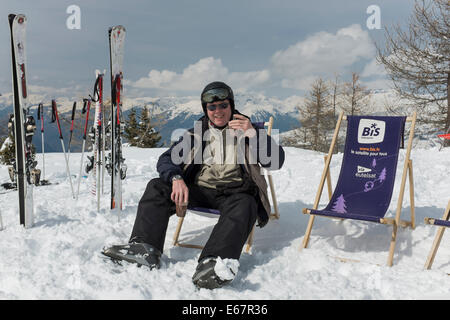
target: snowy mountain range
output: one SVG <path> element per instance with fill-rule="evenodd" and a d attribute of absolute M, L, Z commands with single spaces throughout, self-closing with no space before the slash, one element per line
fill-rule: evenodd
<path fill-rule="evenodd" d="M 156 127 L 162 136 L 161 143 L 166 146 L 170 143 L 172 132 L 177 129 L 187 129 L 193 127 L 194 121 L 199 119 L 204 114 L 198 97 L 174 97 L 152 97 L 124 98 L 124 119 L 127 119 L 131 108 L 136 107 L 139 115 L 141 109 L 147 106 L 155 118 L 162 119 L 162 124 Z M 71 150 L 76 151 L 81 151 L 81 145 L 82 129 L 84 128 L 85 116 L 81 115 L 82 99 L 78 97 L 70 98 L 63 96 L 55 98 L 44 94 L 29 94 L 28 101 L 31 113 L 35 118 L 38 129 L 41 123 L 37 119 L 37 105 L 42 102 L 44 106 L 45 115 L 44 119 L 45 129 L 45 152 L 62 152 L 56 125 L 50 123 L 51 115 L 51 100 L 56 99 L 59 115 L 62 120 L 63 137 L 66 144 L 69 136 L 70 119 L 73 103 L 77 100 L 77 109 L 75 119 L 75 126 Z M 304 98 L 295 96 L 282 100 L 275 98 L 268 98 L 261 94 L 254 94 L 244 93 L 235 95 L 236 110 L 251 117 L 252 121 L 267 121 L 270 116 L 274 116 L 274 129 L 278 129 L 280 133 L 288 131 L 298 126 L 298 111 L 296 106 L 301 104 Z M 12 111 L 12 95 L 11 93 L 0 96 L 0 125 L 3 129 L 1 136 L 7 135 L 6 126 L 8 116 Z M 33 139 L 37 152 L 41 151 L 41 132 L 37 129 Z M 92 105 L 89 126 L 93 123 L 94 113 L 94 105 Z M 108 111 L 108 101 L 105 105 Z"/>
<path fill-rule="evenodd" d="M 172 133 L 177 129 L 187 129 L 193 127 L 193 123 L 203 115 L 199 97 L 195 96 L 178 97 L 174 96 L 162 97 L 129 97 L 125 96 L 123 108 L 124 112 L 124 119 L 127 119 L 131 108 L 135 107 L 139 114 L 144 105 L 148 107 L 154 117 L 163 121 L 155 127 L 162 137 L 160 146 L 166 146 L 170 144 Z M 40 102 L 44 103 L 45 145 L 45 152 L 61 152 L 62 150 L 56 125 L 51 123 L 51 100 L 56 98 L 66 149 L 68 144 L 71 112 L 74 101 L 78 101 L 71 150 L 76 152 L 81 151 L 82 133 L 86 116 L 81 114 L 82 102 L 82 97 L 70 97 L 64 92 L 59 93 L 56 97 L 45 94 L 32 92 L 28 98 L 31 114 L 35 116 L 37 127 L 33 140 L 37 152 L 41 152 L 41 142 L 40 123 L 37 119 L 37 107 Z M 293 129 L 299 127 L 299 112 L 296 106 L 302 106 L 306 98 L 299 96 L 293 96 L 283 99 L 272 97 L 268 97 L 260 93 L 235 93 L 235 104 L 238 111 L 251 117 L 252 121 L 267 121 L 270 116 L 274 117 L 274 130 L 279 129 L 281 142 L 284 136 L 291 135 Z M 402 105 L 396 109 L 401 114 L 411 114 L 408 102 L 401 101 L 393 91 L 377 90 L 372 92 L 370 111 L 366 114 L 381 115 L 387 114 L 386 105 Z M 0 136 L 6 136 L 8 116 L 12 111 L 12 93 L 7 93 L 0 96 Z M 436 146 L 439 142 L 435 136 L 436 130 L 427 126 L 418 126 L 416 133 L 419 137 L 418 144 L 422 140 L 431 146 Z M 93 104 L 90 114 L 89 126 L 93 124 L 94 114 Z M 104 98 L 105 106 L 109 111 L 108 97 Z"/>

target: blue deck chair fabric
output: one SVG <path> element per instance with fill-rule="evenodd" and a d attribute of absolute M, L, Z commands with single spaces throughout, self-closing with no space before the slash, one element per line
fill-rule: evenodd
<path fill-rule="evenodd" d="M 395 179 L 399 149 L 403 139 L 406 117 L 356 116 L 347 116 L 347 134 L 342 165 L 337 184 L 329 204 L 322 210 L 310 210 L 311 214 L 376 222 L 383 218 L 390 205 Z"/>
<path fill-rule="evenodd" d="M 450 227 L 450 221 L 447 220 L 435 219 L 433 225 L 439 226 Z"/>

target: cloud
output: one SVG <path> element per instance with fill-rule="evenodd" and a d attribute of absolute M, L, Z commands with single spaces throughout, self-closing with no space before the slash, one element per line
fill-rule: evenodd
<path fill-rule="evenodd" d="M 265 82 L 270 78 L 269 71 L 265 70 L 249 72 L 230 72 L 222 63 L 221 59 L 217 59 L 213 57 L 207 57 L 201 59 L 197 62 L 186 67 L 180 74 L 173 71 L 165 70 L 161 71 L 155 70 L 151 70 L 146 77 L 141 78 L 135 82 L 131 82 L 130 85 L 136 88 L 190 91 L 197 91 L 202 90 L 205 85 L 212 81 L 219 80 L 226 82 L 233 88 L 247 89 Z"/>
<path fill-rule="evenodd" d="M 360 25 L 355 24 L 338 30 L 335 34 L 323 31 L 314 34 L 284 50 L 280 50 L 273 55 L 271 59 L 271 70 L 273 74 L 281 79 L 281 85 L 286 88 L 301 89 L 307 89 L 312 80 L 319 76 L 329 76 L 335 73 L 341 73 L 348 70 L 351 66 L 363 59 L 373 58 L 375 52 L 375 48 L 367 31 L 363 30 Z"/>
<path fill-rule="evenodd" d="M 330 78 L 336 73 L 349 73 L 354 70 L 355 64 L 366 63 L 374 57 L 376 51 L 368 32 L 358 24 L 354 24 L 347 27 L 342 28 L 333 33 L 323 31 L 310 35 L 305 39 L 283 50 L 278 51 L 273 54 L 265 69 L 247 72 L 230 72 L 228 68 L 224 66 L 220 58 L 206 57 L 186 67 L 179 73 L 169 70 L 151 70 L 147 76 L 135 81 L 126 82 L 134 89 L 155 89 L 173 92 L 182 91 L 200 91 L 207 83 L 217 80 L 227 82 L 233 89 L 243 91 L 254 89 L 261 90 L 259 86 L 288 88 L 298 90 L 309 90 L 312 83 L 318 77 Z M 370 61 L 366 66 L 362 76 L 383 75 L 381 67 L 376 65 L 374 61 Z"/>
<path fill-rule="evenodd" d="M 378 63 L 374 57 L 367 65 L 366 65 L 361 74 L 361 77 L 382 76 L 384 76 L 383 77 L 387 75 L 387 73 L 383 65 L 383 64 Z"/>

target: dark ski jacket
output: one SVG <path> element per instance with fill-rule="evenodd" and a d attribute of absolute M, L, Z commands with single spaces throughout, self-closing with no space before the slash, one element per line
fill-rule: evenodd
<path fill-rule="evenodd" d="M 258 201 L 258 226 L 263 227 L 268 221 L 271 209 L 267 191 L 267 183 L 265 178 L 261 171 L 261 167 L 271 170 L 276 170 L 281 168 L 285 160 L 285 156 L 283 148 L 277 144 L 266 132 L 262 126 L 257 123 L 251 123 L 257 132 L 256 139 L 256 146 L 257 150 L 249 150 L 254 147 L 255 143 L 251 144 L 248 138 L 244 138 L 245 160 L 243 164 L 240 164 L 243 174 L 243 181 L 240 186 L 228 185 L 224 185 L 222 189 L 227 193 L 237 192 L 253 187 L 255 195 Z M 203 115 L 196 123 L 197 127 L 187 130 L 184 135 L 159 157 L 157 164 L 157 170 L 161 179 L 167 183 L 171 183 L 171 180 L 174 175 L 181 175 L 188 187 L 195 182 L 195 178 L 202 165 L 202 156 L 207 142 L 203 140 L 203 134 L 209 129 L 208 124 L 209 119 Z M 179 155 L 180 163 L 174 163 L 172 156 L 172 153 Z M 275 155 L 278 155 L 277 159 L 272 159 L 271 150 L 276 150 Z M 257 155 L 257 160 L 249 161 L 249 159 L 255 159 L 251 155 Z M 241 114 L 236 109 L 233 113 Z"/>

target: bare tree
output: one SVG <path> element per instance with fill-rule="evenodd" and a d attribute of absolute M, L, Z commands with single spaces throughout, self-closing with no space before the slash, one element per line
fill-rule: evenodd
<path fill-rule="evenodd" d="M 393 83 L 395 89 L 402 97 L 413 101 L 418 108 L 420 120 L 426 122 L 435 124 L 440 130 L 447 130 L 450 126 L 450 15 L 450 2 L 446 0 L 416 0 L 413 13 L 409 20 L 408 30 L 404 30 L 398 25 L 394 25 L 391 30 L 386 28 L 385 37 L 385 45 L 383 49 L 377 44 L 377 60 L 384 65 Z"/>
<path fill-rule="evenodd" d="M 333 128 L 334 122 L 333 110 L 332 110 L 329 99 L 330 99 L 329 89 L 325 82 L 320 78 L 314 82 L 303 106 L 299 108 L 302 117 L 300 122 L 302 126 L 309 134 L 307 138 L 311 149 L 317 151 L 327 151 L 328 146 L 327 139 L 327 133 Z"/>
<path fill-rule="evenodd" d="M 342 93 L 342 108 L 347 114 L 352 115 L 360 114 L 364 113 L 368 111 L 370 106 L 371 95 L 365 86 L 361 85 L 358 74 L 353 72 L 352 75 L 352 80 L 344 83 Z"/>
<path fill-rule="evenodd" d="M 335 120 L 336 118 L 335 123 L 337 120 L 337 113 L 338 99 L 341 93 L 341 86 L 339 83 L 339 75 L 335 73 L 335 77 L 333 83 L 332 81 L 330 85 L 331 93 L 331 103 L 333 110 L 333 114 Z"/>

